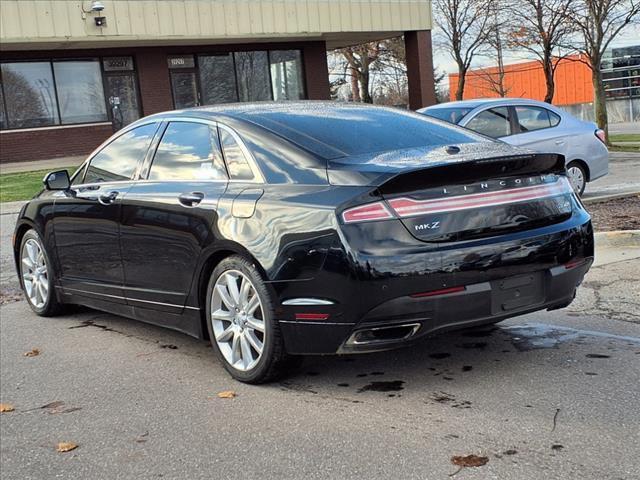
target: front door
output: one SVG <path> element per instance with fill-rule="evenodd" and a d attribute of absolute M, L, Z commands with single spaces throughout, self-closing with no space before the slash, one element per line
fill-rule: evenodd
<path fill-rule="evenodd" d="M 125 279 L 125 294 L 130 304 L 138 308 L 162 310 L 179 314 L 184 307 L 194 279 L 194 273 L 203 248 L 211 242 L 212 226 L 217 220 L 217 203 L 227 187 L 227 174 L 220 151 L 217 130 L 213 124 L 194 121 L 171 121 L 166 127 L 151 163 L 143 170 L 148 171 L 147 180 L 133 186 L 123 198 L 121 241 Z"/>
<path fill-rule="evenodd" d="M 61 286 L 70 293 L 88 296 L 120 303 L 125 303 L 122 287 L 124 278 L 119 239 L 119 228 L 122 200 L 132 185 L 137 171 L 147 151 L 158 125 L 151 123 L 126 132 L 106 146 L 91 159 L 80 178 L 75 179 L 71 191 L 60 195 L 55 201 L 53 221 L 57 255 L 61 273 Z"/>

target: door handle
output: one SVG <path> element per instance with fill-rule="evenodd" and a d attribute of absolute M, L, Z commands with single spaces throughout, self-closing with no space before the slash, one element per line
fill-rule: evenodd
<path fill-rule="evenodd" d="M 198 192 L 191 192 L 185 193 L 179 195 L 178 199 L 181 204 L 188 207 L 192 207 L 198 205 L 202 201 L 204 197 L 204 193 Z"/>
<path fill-rule="evenodd" d="M 554 142 L 556 143 L 554 144 L 558 145 L 562 145 L 566 142 L 563 140 L 558 140 Z"/>
<path fill-rule="evenodd" d="M 104 193 L 99 195 L 98 199 L 99 203 L 103 204 L 104 205 L 109 205 L 113 203 L 116 199 L 118 196 L 119 192 L 115 191 L 110 191 L 106 193 Z"/>

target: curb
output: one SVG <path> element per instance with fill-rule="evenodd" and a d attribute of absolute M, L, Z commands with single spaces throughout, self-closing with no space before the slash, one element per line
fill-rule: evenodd
<path fill-rule="evenodd" d="M 610 200 L 629 197 L 638 195 L 640 197 L 640 191 L 631 191 L 633 192 L 616 193 L 597 196 L 595 197 L 581 198 L 582 203 L 586 204 L 597 203 Z"/>
<path fill-rule="evenodd" d="M 640 247 L 640 230 L 619 230 L 621 231 L 599 232 L 595 232 L 595 239 L 596 247 Z"/>

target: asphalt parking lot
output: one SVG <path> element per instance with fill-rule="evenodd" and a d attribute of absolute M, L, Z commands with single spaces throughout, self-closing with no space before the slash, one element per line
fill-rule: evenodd
<path fill-rule="evenodd" d="M 376 478 L 465 479 L 640 479 L 640 295 L 640 248 L 623 245 L 597 247 L 598 265 L 591 270 L 576 301 L 566 310 L 533 314 L 506 321 L 493 328 L 444 334 L 408 349 L 349 357 L 310 357 L 289 378 L 267 386 L 248 386 L 233 381 L 216 361 L 208 344 L 184 335 L 88 309 L 53 319 L 43 319 L 32 314 L 25 302 L 8 295 L 0 311 L 0 402 L 14 406 L 14 411 L 0 414 L 0 454 L 2 479 L 109 479 Z M 16 285 L 9 253 L 12 215 L 1 216 L 2 285 Z M 487 457 L 486 465 L 459 470 L 451 462 L 451 456 L 470 454 Z M 73 442 L 79 447 L 66 453 L 56 452 L 58 442 Z M 218 392 L 233 390 L 236 398 L 220 399 Z M 35 348 L 39 355 L 24 356 Z"/>

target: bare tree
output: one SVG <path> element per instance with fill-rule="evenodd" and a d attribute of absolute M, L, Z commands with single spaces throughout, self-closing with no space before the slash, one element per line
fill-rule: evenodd
<path fill-rule="evenodd" d="M 608 118 L 606 106 L 606 99 L 601 69 L 604 55 L 614 38 L 628 25 L 632 23 L 638 23 L 640 15 L 640 0 L 578 0 L 572 12 L 568 13 L 569 18 L 578 25 L 582 38 L 583 44 L 580 49 L 588 59 L 587 64 L 592 72 L 592 80 L 594 91 L 595 116 L 598 127 L 604 130 L 608 140 Z"/>
<path fill-rule="evenodd" d="M 436 38 L 436 42 L 449 53 L 456 63 L 458 68 L 458 82 L 455 95 L 457 100 L 462 100 L 465 86 L 466 75 L 475 57 L 487 48 L 489 39 L 493 34 L 492 26 L 494 18 L 493 12 L 496 7 L 496 0 L 433 0 L 435 23 L 439 26 Z"/>
<path fill-rule="evenodd" d="M 346 60 L 349 68 L 352 94 L 353 101 L 361 101 L 367 103 L 374 103 L 370 91 L 370 78 L 372 65 L 377 61 L 381 53 L 381 42 L 371 42 L 364 44 L 340 49 L 339 52 Z"/>
<path fill-rule="evenodd" d="M 545 76 L 546 92 L 544 102 L 552 103 L 555 91 L 554 74 L 561 60 L 575 51 L 569 47 L 570 38 L 577 30 L 575 23 L 571 21 L 569 14 L 576 0 L 517 0 L 508 3 L 506 10 L 511 13 L 510 18 L 517 19 L 518 25 L 512 25 L 508 43 L 511 48 L 523 50 L 536 57 L 541 65 Z M 561 54 L 561 48 L 565 48 L 565 53 Z"/>

